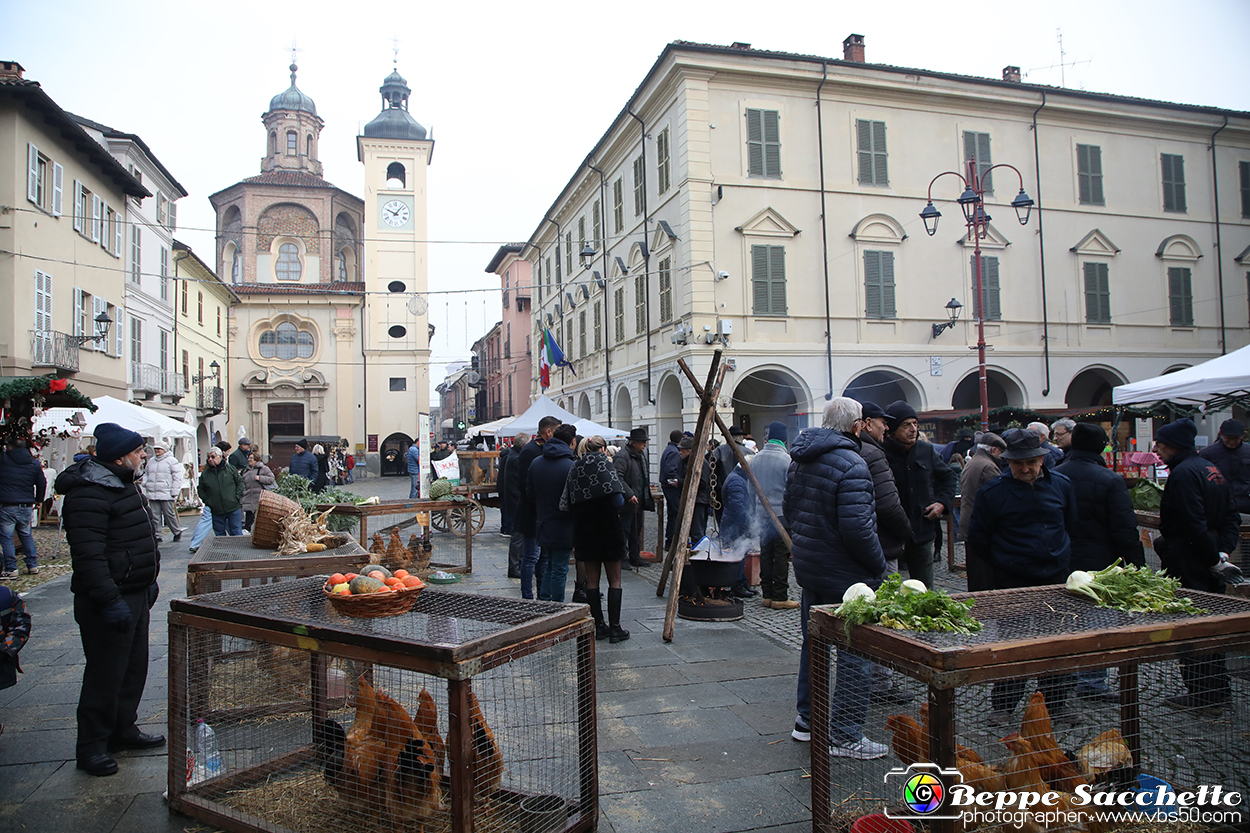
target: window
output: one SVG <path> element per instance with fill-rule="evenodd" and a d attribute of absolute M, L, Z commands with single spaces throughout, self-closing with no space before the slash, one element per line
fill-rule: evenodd
<path fill-rule="evenodd" d="M 625 289 L 622 287 L 615 290 L 614 297 L 614 333 L 615 343 L 619 344 L 624 342 L 625 338 L 625 318 L 624 314 L 625 300 Z"/>
<path fill-rule="evenodd" d="M 645 205 L 645 168 L 644 157 L 641 155 L 633 161 L 634 204 L 634 217 L 640 216 L 644 213 Z"/>
<path fill-rule="evenodd" d="M 177 210 L 175 201 L 169 200 L 167 207 L 167 228 L 172 231 L 177 229 L 176 218 Z"/>
<path fill-rule="evenodd" d="M 87 202 L 90 192 L 78 180 L 74 180 L 74 187 L 73 223 L 74 229 L 80 233 L 86 234 L 86 208 Z"/>
<path fill-rule="evenodd" d="M 504 359 L 511 359 L 511 350 L 510 346 L 511 342 L 511 322 L 506 322 L 505 339 L 503 347 L 503 355 Z"/>
<path fill-rule="evenodd" d="M 181 370 L 183 378 L 184 389 L 189 389 L 191 384 L 190 377 L 189 352 L 184 349 L 181 353 Z"/>
<path fill-rule="evenodd" d="M 622 232 L 624 227 L 623 220 L 623 185 L 622 178 L 617 178 L 613 184 L 613 233 L 618 234 Z"/>
<path fill-rule="evenodd" d="M 1161 154 L 1162 181 L 1164 210 L 1183 213 L 1186 211 L 1186 206 L 1183 156 L 1170 154 Z"/>
<path fill-rule="evenodd" d="M 187 282 L 182 284 L 181 301 L 181 311 L 184 316 L 188 314 L 188 299 L 189 291 Z"/>
<path fill-rule="evenodd" d="M 406 377 L 389 377 L 389 390 L 393 392 L 401 392 L 406 391 Z"/>
<path fill-rule="evenodd" d="M 114 355 L 121 359 L 124 355 L 125 343 L 124 309 L 119 306 L 112 306 L 111 306 L 110 315 L 114 320 L 113 331 L 115 343 L 114 348 Z"/>
<path fill-rule="evenodd" d="M 660 323 L 664 324 L 672 320 L 673 314 L 672 290 L 671 257 L 666 257 L 660 260 L 658 268 Z"/>
<path fill-rule="evenodd" d="M 131 281 L 136 284 L 140 284 L 142 275 L 141 268 L 141 229 L 137 224 L 132 226 L 131 243 Z"/>
<path fill-rule="evenodd" d="M 667 192 L 671 185 L 671 173 L 669 129 L 667 126 L 658 134 L 656 142 L 657 156 L 657 193 L 662 194 Z"/>
<path fill-rule="evenodd" d="M 158 190 L 156 196 L 157 198 L 156 202 L 157 222 L 163 226 L 166 224 L 166 205 L 167 201 L 164 195 Z"/>
<path fill-rule="evenodd" d="M 276 155 L 278 151 L 277 142 L 277 138 L 276 131 L 271 131 L 270 136 L 270 155 Z"/>
<path fill-rule="evenodd" d="M 571 314 L 566 323 L 566 330 L 565 343 L 569 358 L 572 359 L 573 355 L 575 324 L 574 319 Z"/>
<path fill-rule="evenodd" d="M 539 300 L 542 300 L 543 289 L 544 285 L 549 285 L 552 277 L 552 259 L 549 255 L 546 259 L 546 265 L 545 278 L 544 282 L 539 284 Z"/>
<path fill-rule="evenodd" d="M 864 258 L 866 318 L 887 319 L 896 317 L 893 251 L 864 251 Z"/>
<path fill-rule="evenodd" d="M 169 299 L 169 282 L 168 273 L 169 251 L 162 246 L 160 249 L 160 287 L 159 291 L 161 300 L 167 302 Z"/>
<path fill-rule="evenodd" d="M 39 151 L 35 145 L 28 143 L 28 199 L 40 208 L 58 217 L 62 215 L 63 183 L 63 167 L 58 163 L 53 162 Z M 79 228 L 76 221 L 75 228 Z"/>
<path fill-rule="evenodd" d="M 302 266 L 300 262 L 298 246 L 294 243 L 287 242 L 280 245 L 279 254 L 276 265 L 276 276 L 279 281 L 296 281 L 300 279 L 302 272 Z"/>
<path fill-rule="evenodd" d="M 406 187 L 406 170 L 404 165 L 399 162 L 393 162 L 388 165 L 386 173 L 386 187 L 389 189 L 402 189 Z"/>
<path fill-rule="evenodd" d="M 1170 312 L 1170 325 L 1176 327 L 1194 327 L 1191 271 L 1188 267 L 1168 267 L 1168 284 Z"/>
<path fill-rule="evenodd" d="M 997 257 L 989 257 L 982 254 L 982 291 L 985 301 L 984 320 L 1002 320 L 999 285 L 999 261 Z M 971 259 L 971 266 L 972 286 L 975 290 L 976 274 L 975 254 Z M 980 304 L 976 304 L 974 299 L 974 317 L 979 317 Z"/>
<path fill-rule="evenodd" d="M 78 336 L 88 335 L 94 332 L 94 322 L 88 323 L 89 316 L 87 311 L 90 306 L 90 294 L 75 286 L 73 298 L 74 303 L 73 322 L 73 335 Z"/>
<path fill-rule="evenodd" d="M 768 315 L 782 316 L 786 315 L 786 298 L 784 252 L 784 246 L 755 245 L 751 247 L 752 261 L 753 307 L 754 315 Z"/>
<path fill-rule="evenodd" d="M 992 165 L 990 146 L 990 134 L 970 131 L 964 131 L 963 136 L 965 161 L 975 161 L 977 177 L 981 180 L 983 190 L 987 193 L 993 193 L 992 177 L 986 173 Z"/>
<path fill-rule="evenodd" d="M 233 283 L 238 283 L 241 281 L 242 261 L 241 254 L 238 249 L 234 249 L 232 257 L 231 274 Z"/>
<path fill-rule="evenodd" d="M 640 274 L 635 277 L 635 335 L 643 335 L 646 331 L 646 288 L 644 275 Z"/>
<path fill-rule="evenodd" d="M 886 124 L 882 121 L 857 120 L 858 154 L 858 184 L 888 186 L 888 176 L 886 142 Z"/>
<path fill-rule="evenodd" d="M 222 309 L 219 305 L 216 309 L 216 334 L 220 337 L 222 330 Z"/>
<path fill-rule="evenodd" d="M 347 261 L 345 253 L 340 251 L 336 259 L 336 263 L 337 277 L 339 281 L 347 281 Z"/>
<path fill-rule="evenodd" d="M 311 358 L 314 351 L 314 339 L 310 332 L 298 329 L 291 322 L 282 322 L 273 329 L 264 330 L 260 335 L 259 344 L 259 352 L 262 358 L 282 360 L 292 360 L 298 358 Z"/>
<path fill-rule="evenodd" d="M 1080 204 L 1099 205 L 1105 205 L 1104 200 L 1101 161 L 1101 151 L 1100 146 L 1077 144 L 1078 181 L 1078 198 Z"/>
<path fill-rule="evenodd" d="M 602 252 L 602 229 L 601 206 L 600 200 L 595 200 L 593 204 L 592 213 L 592 224 L 593 246 L 597 252 Z M 1250 170 L 1243 162 L 1243 181 L 1246 179 L 1245 172 Z M 1243 195 L 1246 193 L 1246 188 L 1243 186 Z M 1243 196 L 1243 205 L 1245 200 Z"/>
<path fill-rule="evenodd" d="M 574 263 L 573 236 L 572 231 L 566 232 L 565 245 L 566 273 L 572 278 L 574 271 Z"/>
<path fill-rule="evenodd" d="M 36 269 L 35 274 L 36 281 L 35 312 L 34 364 L 46 364 L 51 361 L 53 354 L 53 337 L 50 332 L 52 328 L 52 277 Z"/>
<path fill-rule="evenodd" d="M 560 249 L 560 244 L 557 242 L 554 255 L 555 263 L 555 283 L 557 297 L 562 284 L 562 263 Z"/>
<path fill-rule="evenodd" d="M 202 291 L 197 293 L 198 297 L 197 306 L 197 318 L 198 324 L 203 325 L 204 311 L 204 296 Z"/>
<path fill-rule="evenodd" d="M 601 351 L 603 347 L 602 340 L 601 305 L 601 301 L 595 301 L 593 307 L 593 343 L 595 352 Z"/>
<path fill-rule="evenodd" d="M 578 228 L 579 246 L 577 254 L 580 260 L 581 254 L 585 249 L 587 242 L 585 216 L 578 218 Z"/>
<path fill-rule="evenodd" d="M 781 178 L 780 161 L 779 110 L 746 109 L 748 162 L 748 175 L 769 178 Z"/>
<path fill-rule="evenodd" d="M 1241 205 L 1242 214 L 1243 218 L 1250 218 L 1250 162 L 1244 161 L 1239 162 Z"/>
<path fill-rule="evenodd" d="M 1090 324 L 1111 324 L 1111 317 L 1109 303 L 1109 268 L 1107 263 L 1085 262 L 1083 266 L 1085 288 L 1086 322 Z"/>
<path fill-rule="evenodd" d="M 142 363 L 142 320 L 132 316 L 130 323 L 130 361 L 133 363 Z"/>
<path fill-rule="evenodd" d="M 298 142 L 297 133 L 294 131 L 287 131 L 286 136 L 287 142 L 286 155 L 298 155 Z"/>
<path fill-rule="evenodd" d="M 169 349 L 170 332 L 160 328 L 159 335 L 159 366 L 162 371 L 168 369 L 169 357 L 168 353 Z"/>
<path fill-rule="evenodd" d="M 309 158 L 313 158 L 313 139 L 312 134 L 306 134 L 306 149 L 305 153 Z"/>
<path fill-rule="evenodd" d="M 587 339 L 586 312 L 584 309 L 579 312 L 579 337 L 578 341 L 579 353 L 583 357 L 587 355 Z"/>
<path fill-rule="evenodd" d="M 102 314 L 106 314 L 110 306 L 104 298 L 96 296 L 92 298 L 91 321 L 87 324 L 90 328 L 89 332 L 93 334 L 98 333 L 98 326 L 94 321 Z M 108 353 L 109 349 L 109 345 L 106 338 L 90 342 L 90 349 L 94 351 Z"/>

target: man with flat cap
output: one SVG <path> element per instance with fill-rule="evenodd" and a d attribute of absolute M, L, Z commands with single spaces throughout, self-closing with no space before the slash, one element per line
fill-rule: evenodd
<path fill-rule="evenodd" d="M 984 432 L 980 436 L 960 475 L 961 489 L 961 505 L 957 536 L 962 542 L 967 540 L 978 492 L 985 485 L 1003 474 L 999 461 L 1002 454 L 1006 449 L 1006 443 L 996 433 Z M 969 591 L 988 589 L 984 568 L 966 553 L 966 577 Z"/>
<path fill-rule="evenodd" d="M 984 589 L 1006 589 L 1063 583 L 1068 576 L 1072 548 L 1069 533 L 1078 520 L 1074 490 L 1068 477 L 1043 465 L 1047 454 L 1036 431 L 1016 428 L 1002 434 L 1007 449 L 1001 456 L 1008 461 L 1009 471 L 984 485 L 977 494 L 966 545 L 970 565 L 976 558 L 984 572 Z M 1004 725 L 1025 692 L 1024 679 L 997 681 L 991 690 L 992 724 Z M 1074 681 L 1067 675 L 1040 677 L 1038 683 L 1053 717 L 1065 717 L 1069 711 L 1064 697 Z"/>
<path fill-rule="evenodd" d="M 917 413 L 906 401 L 900 400 L 885 407 L 885 415 L 888 431 L 882 444 L 893 473 L 901 502 L 908 515 L 912 533 L 904 548 L 904 560 L 911 578 L 922 581 L 927 587 L 933 587 L 933 556 L 938 520 L 953 507 L 957 474 L 941 458 L 932 445 L 919 439 Z"/>
<path fill-rule="evenodd" d="M 648 437 L 645 427 L 636 427 L 630 430 L 628 445 L 615 455 L 613 463 L 624 490 L 625 505 L 620 516 L 621 524 L 627 543 L 628 563 L 622 565 L 622 569 L 637 569 L 643 565 L 641 558 L 641 542 L 643 530 L 643 512 L 654 511 L 654 500 L 651 494 L 649 476 L 649 463 L 646 453 Z"/>
<path fill-rule="evenodd" d="M 76 766 L 95 777 L 115 774 L 119 766 L 111 754 L 118 750 L 156 748 L 166 743 L 162 735 L 145 733 L 135 724 L 148 670 L 149 612 L 157 597 L 160 556 L 147 502 L 136 481 L 145 459 L 144 440 L 139 434 L 114 423 L 101 423 L 95 427 L 95 455 L 70 466 L 56 478 L 56 491 L 65 495 L 62 516 L 72 560 L 71 590 L 74 595 L 74 611 L 86 660 L 77 712 Z"/>
<path fill-rule="evenodd" d="M 1224 477 L 1231 491 L 1239 513 L 1250 513 L 1250 448 L 1244 444 L 1245 426 L 1240 420 L 1228 419 L 1221 424 L 1217 440 L 1199 452 L 1199 456 L 1214 465 Z"/>

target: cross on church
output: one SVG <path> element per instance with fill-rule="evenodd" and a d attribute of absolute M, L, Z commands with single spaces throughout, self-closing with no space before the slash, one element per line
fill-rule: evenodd
<path fill-rule="evenodd" d="M 398 55 L 399 49 L 399 40 L 397 36 L 392 38 L 393 50 L 393 64 L 397 70 Z"/>

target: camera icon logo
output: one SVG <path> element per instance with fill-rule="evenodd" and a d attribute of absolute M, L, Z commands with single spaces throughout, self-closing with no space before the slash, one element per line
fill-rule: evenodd
<path fill-rule="evenodd" d="M 957 808 L 947 806 L 951 787 L 962 782 L 962 774 L 956 769 L 944 769 L 934 763 L 916 763 L 904 769 L 893 769 L 884 775 L 885 783 L 895 790 L 895 794 L 902 803 L 891 803 L 885 810 L 886 817 L 902 819 L 958 819 L 962 815 Z"/>

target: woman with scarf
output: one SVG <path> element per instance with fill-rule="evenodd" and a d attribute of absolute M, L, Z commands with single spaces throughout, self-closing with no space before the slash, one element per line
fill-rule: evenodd
<path fill-rule="evenodd" d="M 575 559 L 586 567 L 586 598 L 596 625 L 596 639 L 617 643 L 629 639 L 630 633 L 620 626 L 622 594 L 621 583 L 621 564 L 626 556 L 626 544 L 619 520 L 619 513 L 624 505 L 624 490 L 612 462 L 605 453 L 606 443 L 600 435 L 582 439 L 578 449 L 578 458 L 569 473 L 561 500 L 561 507 L 572 514 L 574 522 L 573 540 Z M 601 564 L 608 575 L 608 620 L 605 624 L 599 587 Z"/>

